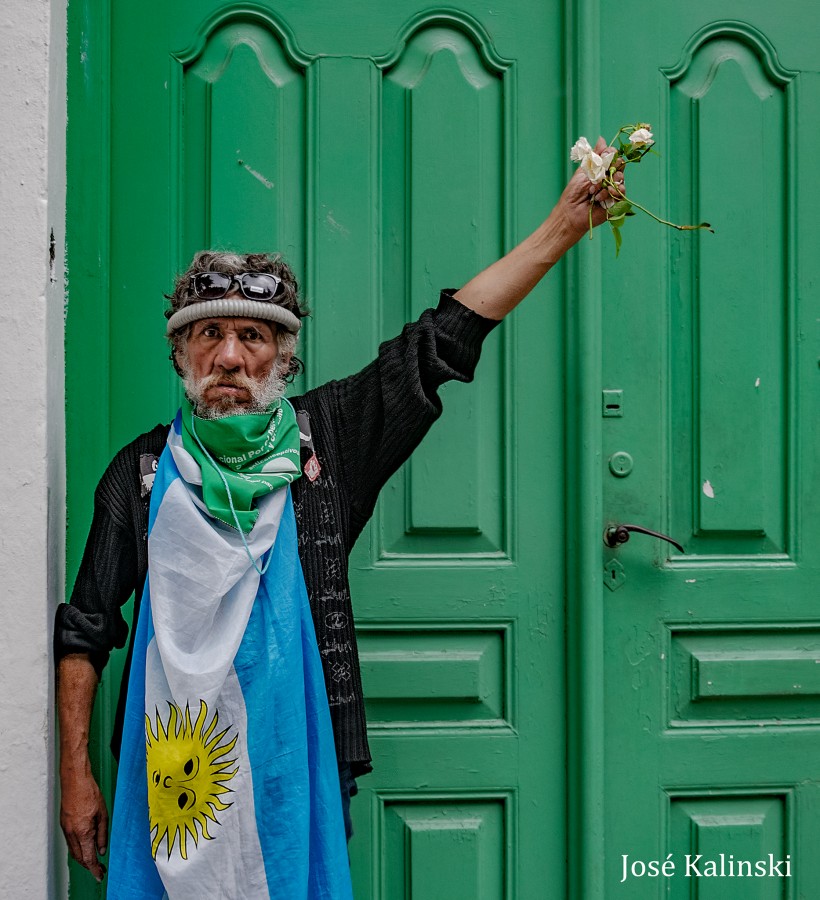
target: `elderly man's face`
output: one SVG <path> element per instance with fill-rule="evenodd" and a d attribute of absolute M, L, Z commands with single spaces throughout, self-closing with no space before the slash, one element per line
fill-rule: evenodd
<path fill-rule="evenodd" d="M 227 317 L 207 319 L 194 322 L 183 359 L 180 360 L 185 376 L 186 391 L 196 406 L 213 415 L 225 415 L 244 412 L 258 412 L 284 392 L 283 378 L 291 358 L 279 353 L 275 324 L 256 319 Z"/>

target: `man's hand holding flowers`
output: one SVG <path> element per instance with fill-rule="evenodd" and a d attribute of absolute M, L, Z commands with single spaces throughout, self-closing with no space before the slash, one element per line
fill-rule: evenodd
<path fill-rule="evenodd" d="M 593 148 L 585 137 L 580 137 L 570 150 L 570 159 L 580 165 L 564 193 L 576 225 L 578 206 L 584 199 L 586 206 L 586 226 L 592 238 L 592 228 L 604 221 L 610 222 L 618 255 L 621 244 L 620 229 L 626 218 L 635 214 L 633 209 L 639 209 L 660 223 L 679 230 L 712 229 L 708 223 L 693 225 L 679 225 L 660 218 L 632 199 L 627 199 L 624 183 L 624 170 L 627 164 L 640 162 L 655 142 L 648 123 L 621 126 L 613 141 L 609 145 L 600 137 Z"/>
<path fill-rule="evenodd" d="M 585 138 L 580 138 L 572 150 L 570 159 L 581 164 L 565 188 L 557 206 L 565 218 L 568 228 L 580 236 L 590 228 L 607 221 L 607 209 L 613 206 L 617 199 L 622 199 L 626 193 L 623 174 L 624 162 L 618 158 L 616 148 L 608 147 L 603 137 L 600 137 L 593 148 Z M 613 166 L 612 181 L 617 187 L 610 191 L 603 183 Z"/>

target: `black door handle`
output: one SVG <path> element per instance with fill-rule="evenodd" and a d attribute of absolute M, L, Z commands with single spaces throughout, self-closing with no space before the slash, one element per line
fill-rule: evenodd
<path fill-rule="evenodd" d="M 607 547 L 614 548 L 628 541 L 631 532 L 639 533 L 658 538 L 668 542 L 674 546 L 681 553 L 685 553 L 684 548 L 676 541 L 668 536 L 636 524 L 616 524 L 606 527 L 604 534 L 604 542 Z"/>

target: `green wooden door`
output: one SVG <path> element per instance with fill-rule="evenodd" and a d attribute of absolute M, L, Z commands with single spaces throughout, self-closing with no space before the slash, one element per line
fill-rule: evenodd
<path fill-rule="evenodd" d="M 600 624 L 602 731 L 593 733 L 602 750 L 604 866 L 584 897 L 757 898 L 816 897 L 820 891 L 820 719 L 820 508 L 816 500 L 818 390 L 816 204 L 804 185 L 814 177 L 805 148 L 815 145 L 818 134 L 817 16 L 809 2 L 781 9 L 764 2 L 716 2 L 679 5 L 631 4 L 642 25 L 636 35 L 632 16 L 613 23 L 600 47 L 602 73 L 619 66 L 623 77 L 601 80 L 600 106 L 611 129 L 640 116 L 653 124 L 661 156 L 647 159 L 631 180 L 634 196 L 678 222 L 710 220 L 716 235 L 667 232 L 644 218 L 629 221 L 620 258 L 616 262 L 608 234 L 601 239 L 602 390 L 623 393 L 594 396 L 602 450 L 603 515 L 594 528 L 596 540 L 607 523 L 637 523 L 669 534 L 685 545 L 685 556 L 664 542 L 637 535 L 619 549 L 603 551 Z M 643 863 L 670 858 L 676 874 L 640 877 Z M 771 870 L 769 853 L 775 861 L 790 858 L 790 877 Z M 624 853 L 637 864 L 622 884 Z M 748 877 L 748 862 L 765 862 Z"/>
<path fill-rule="evenodd" d="M 563 145 L 560 7 L 544 3 L 460 4 L 438 13 L 411 2 L 346 7 L 329 3 L 120 2 L 71 4 L 70 217 L 68 335 L 70 559 L 76 568 L 89 516 L 93 484 L 116 448 L 174 411 L 178 390 L 163 341 L 162 295 L 195 250 L 205 247 L 281 250 L 297 271 L 315 316 L 305 329 L 307 374 L 296 390 L 350 373 L 371 359 L 379 343 L 436 300 L 438 288 L 460 285 L 536 226 L 561 187 L 566 160 L 544 148 Z M 476 383 L 445 388 L 445 415 L 410 463 L 392 480 L 352 559 L 352 583 L 376 772 L 364 779 L 353 807 L 356 834 L 351 850 L 357 898 L 487 900 L 565 895 L 564 558 L 559 526 L 564 517 L 561 281 L 558 275 L 488 341 Z M 116 661 L 105 676 L 95 735 L 104 747 L 118 686 Z M 84 873 L 73 872 L 72 896 L 91 897 L 98 890 Z M 346 680 L 342 671 L 330 702 L 346 702 Z M 113 774 L 101 750 L 105 787 L 110 797 Z"/>

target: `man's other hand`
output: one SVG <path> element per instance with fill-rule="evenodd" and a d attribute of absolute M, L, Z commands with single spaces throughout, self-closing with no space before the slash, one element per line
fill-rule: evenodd
<path fill-rule="evenodd" d="M 90 770 L 79 774 L 63 772 L 61 779 L 62 797 L 60 822 L 72 857 L 81 865 L 89 870 L 99 883 L 105 875 L 105 868 L 98 859 L 98 854 L 103 855 L 107 852 L 108 832 L 108 813 L 103 796 Z"/>

